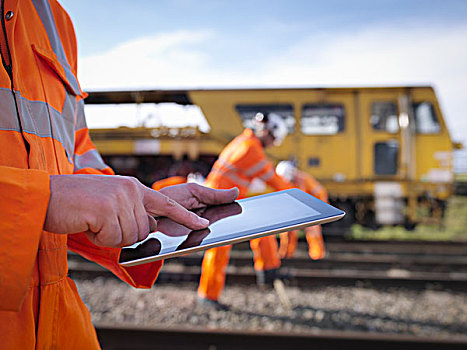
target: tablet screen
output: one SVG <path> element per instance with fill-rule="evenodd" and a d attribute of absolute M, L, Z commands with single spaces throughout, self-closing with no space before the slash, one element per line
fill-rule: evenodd
<path fill-rule="evenodd" d="M 299 190 L 288 190 L 245 199 L 227 205 L 213 206 L 198 210 L 197 214 L 208 219 L 211 223 L 207 229 L 193 231 L 166 218 L 158 220 L 158 231 L 150 234 L 146 240 L 122 249 L 120 263 L 151 257 L 161 257 L 176 252 L 202 246 L 206 246 L 257 234 L 262 232 L 280 229 L 322 218 L 330 213 L 323 213 L 323 207 L 336 209 Z M 296 191 L 301 192 L 299 196 L 295 196 Z M 312 205 L 316 202 L 320 205 Z"/>

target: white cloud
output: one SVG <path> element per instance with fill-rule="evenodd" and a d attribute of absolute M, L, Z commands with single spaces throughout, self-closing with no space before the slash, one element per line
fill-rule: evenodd
<path fill-rule="evenodd" d="M 283 51 L 257 57 L 260 64 L 250 67 L 245 71 L 245 66 L 233 66 L 226 70 L 215 70 L 209 56 L 201 49 L 216 37 L 211 31 L 182 31 L 157 35 L 121 44 L 114 49 L 100 55 L 82 59 L 80 69 L 82 86 L 87 89 L 177 88 L 183 87 L 296 86 L 352 86 L 429 84 L 435 86 L 446 118 L 454 138 L 466 140 L 467 122 L 464 98 L 467 88 L 467 26 L 453 27 L 448 26 L 431 28 L 421 26 L 395 27 L 380 25 L 355 33 L 313 35 L 284 47 Z"/>
<path fill-rule="evenodd" d="M 185 76 L 191 77 L 196 76 L 198 70 L 202 71 L 207 65 L 207 56 L 200 50 L 192 49 L 192 47 L 205 42 L 213 35 L 208 31 L 189 32 L 185 31 L 162 34 L 138 39 L 120 44 L 110 51 L 81 59 L 79 69 L 81 82 L 84 88 L 89 89 L 141 88 L 167 85 L 171 86 L 183 84 Z"/>

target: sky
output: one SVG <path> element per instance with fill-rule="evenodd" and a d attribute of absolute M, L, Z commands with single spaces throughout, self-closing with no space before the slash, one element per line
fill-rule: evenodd
<path fill-rule="evenodd" d="M 151 1 L 147 0 L 60 0 L 74 22 L 78 40 L 79 64 L 78 75 L 82 88 L 88 91 L 108 89 L 221 88 L 248 87 L 316 87 L 408 85 L 432 85 L 435 89 L 452 138 L 467 145 L 467 119 L 465 103 L 467 91 L 467 0 L 356 0 L 352 1 L 332 0 L 321 1 L 305 0 L 238 0 L 234 1 L 190 0 Z M 146 107 L 122 106 L 118 111 L 108 106 L 90 106 L 86 109 L 89 127 L 97 127 L 142 124 L 148 115 L 158 123 L 181 123 L 175 106 Z M 207 129 L 199 110 L 184 108 L 185 114 L 184 120 Z"/>

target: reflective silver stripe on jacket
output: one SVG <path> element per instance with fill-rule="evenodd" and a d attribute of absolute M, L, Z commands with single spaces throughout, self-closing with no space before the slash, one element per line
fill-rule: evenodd
<path fill-rule="evenodd" d="M 86 168 L 92 168 L 96 169 L 101 170 L 108 168 L 108 164 L 105 164 L 99 153 L 95 149 L 87 152 L 80 156 L 74 154 L 74 170 L 75 172 L 81 169 Z M 81 130 L 87 128 L 84 111 L 84 101 L 80 100 L 77 107 L 76 126 L 76 131 Z"/>
<path fill-rule="evenodd" d="M 47 33 L 52 49 L 63 68 L 65 72 L 66 77 L 73 91 L 77 95 L 81 94 L 78 82 L 76 78 L 72 72 L 71 68 L 67 60 L 64 50 L 57 28 L 55 21 L 52 14 L 48 0 L 32 0 L 33 3 Z"/>
<path fill-rule="evenodd" d="M 86 168 L 93 168 L 99 170 L 105 170 L 108 166 L 104 162 L 97 150 L 94 149 L 87 152 L 82 155 L 74 155 L 74 172 Z"/>
<path fill-rule="evenodd" d="M 68 161 L 72 164 L 72 157 L 74 152 L 75 134 L 74 116 L 76 107 L 76 102 L 73 95 L 66 94 L 64 103 L 63 112 L 61 113 L 46 103 L 41 101 L 30 101 L 21 96 L 19 92 L 15 92 L 19 98 L 17 98 L 19 110 L 24 132 L 32 133 L 41 137 L 50 137 L 62 144 L 67 154 Z"/>
<path fill-rule="evenodd" d="M 71 164 L 74 151 L 75 133 L 75 127 L 74 123 L 76 103 L 74 96 L 67 94 L 65 99 L 62 114 L 52 107 L 41 101 L 31 101 L 21 96 L 20 92 L 15 91 L 23 132 L 36 135 L 40 137 L 50 137 L 61 143 L 66 151 L 68 159 Z M 12 92 L 8 89 L 0 88 L 0 130 L 22 132 L 17 118 L 11 118 L 11 116 L 16 114 L 15 104 Z"/>
<path fill-rule="evenodd" d="M 263 174 L 258 177 L 264 181 L 269 181 L 274 175 L 275 174 L 274 169 L 271 168 L 269 171 L 264 174 Z"/>
<path fill-rule="evenodd" d="M 13 95 L 10 89 L 0 88 L 0 130 L 9 131 L 16 131 L 20 132 L 19 122 L 17 118 L 12 118 L 12 116 L 16 115 L 16 111 L 14 99 Z"/>
<path fill-rule="evenodd" d="M 85 119 L 84 106 L 84 100 L 80 99 L 82 100 L 78 101 L 76 116 L 76 131 L 86 128 L 87 128 L 87 124 Z"/>
<path fill-rule="evenodd" d="M 211 171 L 216 173 L 229 179 L 234 183 L 239 185 L 242 186 L 247 187 L 249 186 L 250 182 L 239 177 L 234 173 L 229 171 L 223 171 L 213 168 Z"/>
<path fill-rule="evenodd" d="M 235 171 L 238 169 L 235 166 L 230 163 L 226 162 L 224 159 L 220 158 L 218 158 L 217 162 L 223 167 L 224 167 L 231 171 Z"/>
<path fill-rule="evenodd" d="M 250 177 L 257 173 L 261 170 L 268 164 L 267 160 L 264 160 L 263 158 L 263 160 L 249 168 L 250 169 L 245 170 L 245 175 L 250 176 Z"/>

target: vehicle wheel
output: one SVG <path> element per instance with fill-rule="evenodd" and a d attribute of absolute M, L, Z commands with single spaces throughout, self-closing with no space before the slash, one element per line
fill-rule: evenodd
<path fill-rule="evenodd" d="M 411 221 L 407 218 L 406 217 L 404 224 L 403 223 L 404 228 L 408 231 L 414 231 L 417 225 L 418 224 Z"/>

